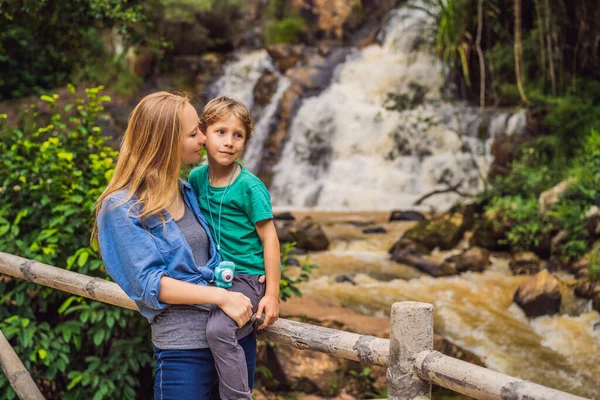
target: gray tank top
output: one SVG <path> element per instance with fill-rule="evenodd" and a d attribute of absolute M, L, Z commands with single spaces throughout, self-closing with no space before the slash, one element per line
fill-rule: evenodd
<path fill-rule="evenodd" d="M 208 347 L 205 331 L 211 305 L 171 305 L 157 316 L 151 326 L 153 343 L 157 348 L 165 350 L 170 349 L 196 349 Z M 209 250 L 209 240 L 206 232 L 195 217 L 193 212 L 186 206 L 183 217 L 175 221 L 192 251 L 196 265 L 205 266 L 210 259 Z"/>

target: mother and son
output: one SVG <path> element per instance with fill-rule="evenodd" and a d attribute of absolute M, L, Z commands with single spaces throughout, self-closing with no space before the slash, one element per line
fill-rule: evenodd
<path fill-rule="evenodd" d="M 247 108 L 236 98 L 220 97 L 209 102 L 199 115 L 186 97 L 158 91 L 143 98 L 131 114 L 112 179 L 98 200 L 92 241 L 97 240 L 108 273 L 136 303 L 142 315 L 150 320 L 156 368 L 154 387 L 155 399 L 250 399 L 256 361 L 256 328 L 263 329 L 277 321 L 279 310 L 280 248 L 274 224 L 269 193 L 261 181 L 237 162 L 252 134 L 253 120 Z M 230 289 L 214 285 L 215 269 L 215 267 L 236 265 Z M 181 166 L 199 163 L 203 146 L 206 150 L 208 165 L 192 169 L 187 182 L 179 179 Z"/>

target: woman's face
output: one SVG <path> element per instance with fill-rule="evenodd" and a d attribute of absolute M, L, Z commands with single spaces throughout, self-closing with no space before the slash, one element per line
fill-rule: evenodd
<path fill-rule="evenodd" d="M 194 164 L 200 162 L 202 147 L 206 141 L 206 137 L 200 130 L 198 126 L 199 120 L 196 110 L 188 103 L 185 107 L 182 116 L 182 125 L 183 131 L 180 140 L 180 157 L 182 164 Z"/>

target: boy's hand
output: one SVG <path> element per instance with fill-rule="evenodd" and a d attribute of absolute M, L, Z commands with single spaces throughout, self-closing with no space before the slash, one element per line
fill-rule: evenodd
<path fill-rule="evenodd" d="M 278 319 L 279 311 L 279 300 L 278 296 L 272 295 L 265 295 L 260 301 L 258 305 L 256 316 L 257 319 L 261 319 L 263 311 L 265 312 L 265 317 L 263 322 L 258 328 L 258 330 L 264 329 L 268 326 L 272 325 Z"/>

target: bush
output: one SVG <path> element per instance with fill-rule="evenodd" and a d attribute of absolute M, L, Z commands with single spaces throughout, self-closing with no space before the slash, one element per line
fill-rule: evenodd
<path fill-rule="evenodd" d="M 147 43 L 151 41 L 152 33 L 148 28 L 147 16 L 152 8 L 153 1 L 148 2 L 120 0 L 84 0 L 72 2 L 37 0 L 3 2 L 0 17 L 0 68 L 3 72 L 0 81 L 0 98 L 14 98 L 63 85 L 70 81 L 73 72 L 86 66 L 102 65 L 106 57 L 100 31 L 115 27 L 124 38 L 126 46 L 136 43 Z"/>
<path fill-rule="evenodd" d="M 266 23 L 266 40 L 267 44 L 274 44 L 287 43 L 296 44 L 300 42 L 299 34 L 306 26 L 306 22 L 302 17 L 296 16 L 288 17 L 281 20 L 272 20 Z"/>
<path fill-rule="evenodd" d="M 589 235 L 586 229 L 586 213 L 591 206 L 600 204 L 600 134 L 593 129 L 582 142 L 582 148 L 571 162 L 571 167 L 566 171 L 552 173 L 553 169 L 540 157 L 540 153 L 532 148 L 524 149 L 521 158 L 514 162 L 511 173 L 494 181 L 492 190 L 480 196 L 480 201 L 486 204 L 486 210 L 499 217 L 503 224 L 511 227 L 507 233 L 508 244 L 522 250 L 534 250 L 550 230 L 567 230 L 568 239 L 560 245 L 559 252 L 564 261 L 569 262 L 580 258 L 589 248 Z M 567 176 L 574 178 L 573 182 L 558 200 L 544 216 L 538 212 L 538 197 L 541 192 L 550 188 Z"/>
<path fill-rule="evenodd" d="M 116 151 L 105 145 L 106 140 L 97 124 L 108 97 L 100 95 L 101 88 L 86 89 L 86 99 L 76 98 L 62 110 L 57 110 L 57 95 L 41 97 L 56 112 L 48 118 L 42 117 L 33 106 L 29 112 L 0 144 L 0 190 L 2 197 L 0 208 L 0 247 L 2 251 L 88 275 L 105 278 L 106 274 L 99 256 L 89 245 L 92 211 L 95 200 L 99 197 L 112 173 L 117 155 Z M 115 398 L 134 399 L 140 387 L 139 374 L 143 367 L 150 371 L 151 351 L 145 339 L 149 334 L 149 325 L 139 313 L 100 303 L 20 280 L 0 279 L 0 328 L 48 399 Z M 17 395 L 10 390 L 0 393 L 0 399 L 14 399 Z M 0 373 L 0 387 L 9 387 L 5 376 Z"/>

